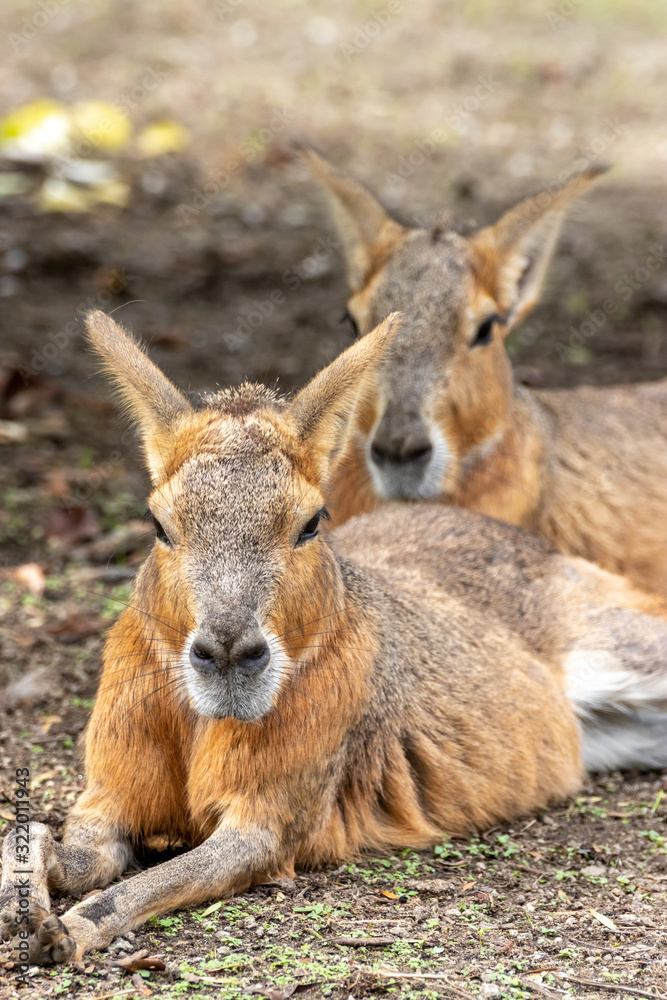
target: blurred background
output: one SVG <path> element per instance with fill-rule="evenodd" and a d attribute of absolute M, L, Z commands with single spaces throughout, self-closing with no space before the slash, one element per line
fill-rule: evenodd
<path fill-rule="evenodd" d="M 57 635 L 97 634 L 101 584 L 125 589 L 150 540 L 141 518 L 145 485 L 132 437 L 120 422 L 81 338 L 80 316 L 94 306 L 110 311 L 151 343 L 151 354 L 186 391 L 253 378 L 289 389 L 300 384 L 351 341 L 341 320 L 346 294 L 343 268 L 319 188 L 291 152 L 293 140 L 307 141 L 365 182 L 403 219 L 424 220 L 442 214 L 486 224 L 523 197 L 600 160 L 614 167 L 569 216 L 540 306 L 509 343 L 521 379 L 538 386 L 653 379 L 667 372 L 667 215 L 665 171 L 667 167 L 667 6 L 630 0 L 472 0 L 466 4 L 429 0 L 311 0 L 3 0 L 0 12 L 0 526 L 6 614 L 28 614 L 33 631 L 54 617 Z M 98 582 L 92 623 L 82 616 L 81 573 Z M 618 308 L 609 316 L 601 307 L 611 299 Z"/>

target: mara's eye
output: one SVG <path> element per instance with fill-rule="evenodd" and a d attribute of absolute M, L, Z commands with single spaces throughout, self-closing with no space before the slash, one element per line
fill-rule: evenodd
<path fill-rule="evenodd" d="M 156 538 L 161 542 L 170 547 L 172 546 L 172 543 L 165 531 L 163 527 L 156 517 L 152 514 L 152 518 L 156 533 Z"/>
<path fill-rule="evenodd" d="M 475 337 L 470 346 L 473 347 L 488 344 L 493 340 L 493 329 L 495 324 L 504 322 L 503 318 L 496 313 L 484 321 L 478 328 Z"/>
<path fill-rule="evenodd" d="M 300 533 L 296 543 L 297 546 L 317 536 L 320 522 L 323 519 L 328 520 L 330 516 L 324 507 L 322 508 L 305 524 Z"/>
<path fill-rule="evenodd" d="M 352 335 L 355 339 L 360 337 L 360 331 L 358 325 L 356 321 L 349 311 L 350 310 L 345 310 L 342 316 L 340 321 L 341 323 L 346 322 L 348 323 L 351 329 Z"/>

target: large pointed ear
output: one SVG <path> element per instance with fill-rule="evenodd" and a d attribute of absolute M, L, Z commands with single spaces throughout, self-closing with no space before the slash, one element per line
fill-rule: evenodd
<path fill-rule="evenodd" d="M 86 326 L 90 343 L 101 358 L 105 372 L 115 383 L 128 414 L 138 427 L 149 472 L 154 486 L 165 479 L 165 458 L 174 428 L 182 417 L 193 411 L 186 399 L 148 358 L 142 349 L 124 329 L 101 311 L 93 311 L 86 316 Z"/>
<path fill-rule="evenodd" d="M 297 395 L 289 408 L 298 438 L 319 463 L 320 477 L 325 480 L 340 453 L 357 413 L 371 402 L 377 385 L 377 367 L 390 352 L 392 343 L 401 321 L 400 313 L 391 313 L 381 324 L 350 347 L 317 375 Z"/>
<path fill-rule="evenodd" d="M 322 185 L 328 197 L 346 261 L 350 288 L 353 293 L 360 291 L 378 259 L 391 249 L 406 232 L 405 228 L 391 218 L 376 198 L 360 183 L 338 170 L 312 149 L 302 147 L 301 155 Z"/>
<path fill-rule="evenodd" d="M 505 214 L 497 223 L 476 233 L 468 238 L 473 250 L 473 265 L 482 283 L 496 300 L 507 319 L 504 329 L 508 329 L 534 307 L 538 299 L 549 262 L 566 212 L 571 202 L 583 193 L 599 175 L 609 169 L 603 165 L 588 170 L 554 191 L 548 191 L 522 202 Z"/>

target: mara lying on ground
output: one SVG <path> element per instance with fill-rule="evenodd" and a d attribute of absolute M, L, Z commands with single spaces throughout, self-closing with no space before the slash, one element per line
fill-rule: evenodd
<path fill-rule="evenodd" d="M 645 385 L 534 391 L 516 384 L 504 343 L 506 335 L 535 305 L 568 203 L 583 192 L 601 171 L 592 169 L 562 187 L 524 201 L 488 228 L 466 235 L 444 227 L 408 228 L 393 220 L 366 189 L 310 150 L 303 153 L 329 196 L 347 264 L 350 292 L 347 311 L 360 334 L 367 334 L 394 309 L 404 316 L 390 362 L 384 366 L 374 399 L 358 419 L 334 479 L 330 506 L 335 524 L 390 500 L 447 502 L 496 517 L 543 536 L 563 552 L 584 557 L 628 577 L 648 591 L 667 593 L 667 380 Z"/>
<path fill-rule="evenodd" d="M 663 603 L 591 564 L 556 552 L 544 540 L 482 515 L 444 506 L 397 507 L 357 518 L 333 532 L 320 533 L 330 472 L 353 415 L 374 394 L 376 367 L 396 336 L 394 316 L 343 354 L 288 403 L 261 386 L 247 384 L 189 403 L 113 320 L 96 311 L 88 319 L 89 336 L 139 428 L 153 489 L 147 501 L 157 529 L 155 545 L 137 577 L 134 597 L 107 637 L 99 692 L 85 738 L 86 785 L 57 843 L 46 825 L 32 823 L 29 845 L 15 830 L 4 839 L 1 905 L 3 938 L 30 931 L 30 962 L 64 962 L 101 947 L 156 914 L 226 896 L 305 867 L 352 858 L 364 849 L 422 847 L 530 812 L 576 791 L 584 769 L 667 765 L 667 622 Z M 191 846 L 189 852 L 113 885 L 141 843 L 156 833 Z M 108 886 L 58 917 L 49 914 L 51 891 L 82 893 Z"/>

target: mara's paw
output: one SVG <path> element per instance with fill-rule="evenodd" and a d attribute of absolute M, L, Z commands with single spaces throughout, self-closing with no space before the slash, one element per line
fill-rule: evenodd
<path fill-rule="evenodd" d="M 30 937 L 30 964 L 43 965 L 62 964 L 68 962 L 76 955 L 76 944 L 74 940 L 69 934 L 67 928 L 61 919 L 50 913 L 38 927 L 35 934 Z"/>
<path fill-rule="evenodd" d="M 46 918 L 50 916 L 49 911 L 33 900 L 29 900 L 26 905 L 7 900 L 0 913 L 0 936 L 3 942 L 10 941 L 24 931 L 34 934 Z"/>
<path fill-rule="evenodd" d="M 37 904 L 32 904 L 28 910 L 16 907 L 8 907 L 0 915 L 0 932 L 3 942 L 21 940 L 27 933 L 28 939 L 29 964 L 34 965 L 50 965 L 68 962 L 75 955 L 76 945 L 65 925 L 59 918 Z"/>

